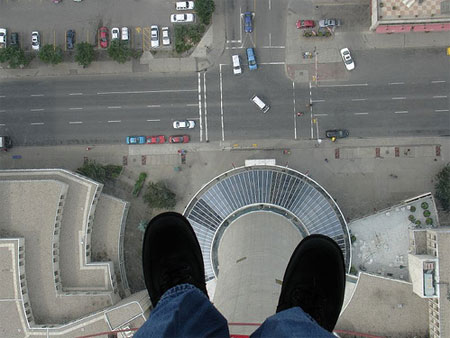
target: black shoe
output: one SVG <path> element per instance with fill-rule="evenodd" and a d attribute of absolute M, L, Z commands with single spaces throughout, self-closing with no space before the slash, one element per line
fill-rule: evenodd
<path fill-rule="evenodd" d="M 202 254 L 195 232 L 186 218 L 180 214 L 173 212 L 167 212 L 158 215 L 151 220 L 145 232 L 143 243 L 143 270 L 145 283 L 154 308 L 163 294 L 169 289 L 179 284 L 188 283 L 194 285 L 207 295 L 205 277 L 204 266 Z"/>
<path fill-rule="evenodd" d="M 301 307 L 303 311 L 307 313 L 322 327 L 331 332 L 334 328 L 338 319 L 343 303 L 345 287 L 345 264 L 341 249 L 331 238 L 321 235 L 315 234 L 304 238 L 296 248 L 293 253 L 286 269 L 283 280 L 281 292 L 277 309 L 278 312 L 297 306 Z"/>

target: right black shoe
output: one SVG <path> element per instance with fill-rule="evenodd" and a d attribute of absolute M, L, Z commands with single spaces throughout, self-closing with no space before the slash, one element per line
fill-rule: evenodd
<path fill-rule="evenodd" d="M 178 213 L 172 212 L 168 212 L 157 215 L 149 222 L 144 235 L 142 255 L 143 269 L 145 283 L 154 308 L 163 294 L 169 289 L 177 285 L 186 283 L 194 285 L 208 296 L 206 288 L 205 276 L 203 259 L 201 249 L 195 233 L 189 222 L 185 217 Z"/>
<path fill-rule="evenodd" d="M 314 234 L 303 239 L 294 251 L 289 262 L 284 275 L 281 292 L 276 313 L 290 308 L 298 306 L 305 312 L 309 314 L 320 326 L 331 332 L 333 331 L 337 321 L 343 304 L 345 287 L 345 265 L 342 251 L 335 241 L 325 235 Z"/>

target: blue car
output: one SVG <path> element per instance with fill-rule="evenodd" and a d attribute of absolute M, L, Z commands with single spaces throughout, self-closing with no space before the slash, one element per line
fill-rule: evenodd
<path fill-rule="evenodd" d="M 256 70 L 257 68 L 257 64 L 253 48 L 247 48 L 246 53 L 247 53 L 248 65 L 250 70 Z"/>
<path fill-rule="evenodd" d="M 146 142 L 146 137 L 142 136 L 130 136 L 126 138 L 126 143 L 129 144 L 145 144 Z"/>
<path fill-rule="evenodd" d="M 253 13 L 251 12 L 245 12 L 244 15 L 244 31 L 247 33 L 251 33 L 253 30 L 253 23 L 252 25 Z"/>

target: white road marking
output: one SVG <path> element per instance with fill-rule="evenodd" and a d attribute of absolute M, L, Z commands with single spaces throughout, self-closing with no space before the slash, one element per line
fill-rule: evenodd
<path fill-rule="evenodd" d="M 366 98 L 363 98 L 359 99 L 353 99 L 350 101 L 363 101 L 368 100 Z"/>
<path fill-rule="evenodd" d="M 202 137 L 203 133 L 202 126 L 202 117 L 201 110 L 202 106 L 201 101 L 201 76 L 199 71 L 198 76 L 198 98 L 199 102 L 198 104 L 199 108 L 199 112 L 200 130 L 200 142 L 202 142 Z"/>
<path fill-rule="evenodd" d="M 40 122 L 36 122 L 34 123 L 30 123 L 30 125 L 44 125 L 44 123 Z"/>
<path fill-rule="evenodd" d="M 119 106 L 109 106 L 106 108 L 111 109 L 120 109 L 123 107 Z"/>
<path fill-rule="evenodd" d="M 222 77 L 222 73 L 221 68 L 222 70 L 222 64 L 220 64 L 219 70 L 220 80 L 219 84 L 220 92 L 220 100 L 221 118 L 222 137 L 222 141 L 224 141 L 224 126 L 223 107 L 223 92 Z"/>
<path fill-rule="evenodd" d="M 83 95 L 82 93 L 71 93 L 68 95 L 72 96 L 76 96 Z"/>
<path fill-rule="evenodd" d="M 208 125 L 207 112 L 207 105 L 206 88 L 206 72 L 203 73 L 204 91 L 203 89 L 204 97 L 204 103 L 205 127 L 205 138 L 207 142 L 209 141 L 208 134 L 208 130 L 207 123 Z"/>
<path fill-rule="evenodd" d="M 97 95 L 108 95 L 127 94 L 139 94 L 158 93 L 167 93 L 186 92 L 194 92 L 198 90 L 194 89 L 184 89 L 186 90 L 180 89 L 182 90 L 164 90 L 136 91 L 115 92 L 98 92 Z"/>
<path fill-rule="evenodd" d="M 447 112 L 450 110 L 448 109 L 438 109 L 440 110 L 435 110 L 435 112 Z"/>
<path fill-rule="evenodd" d="M 285 62 L 268 62 L 266 63 L 259 63 L 259 65 L 285 65 Z"/>
<path fill-rule="evenodd" d="M 390 82 L 392 83 L 388 83 L 388 85 L 403 85 L 406 83 L 402 82 Z"/>
<path fill-rule="evenodd" d="M 443 98 L 447 98 L 447 96 L 446 95 L 443 95 L 439 96 L 434 96 L 432 97 L 436 99 Z"/>
<path fill-rule="evenodd" d="M 366 83 L 364 84 L 341 84 L 337 85 L 339 84 L 333 85 L 319 85 L 319 87 L 351 87 L 364 86 L 368 86 L 368 84 Z"/>
<path fill-rule="evenodd" d="M 447 81 L 443 80 L 434 80 L 436 81 L 432 81 L 430 82 L 434 84 L 439 83 L 444 83 Z"/>
<path fill-rule="evenodd" d="M 156 108 L 161 107 L 161 105 L 147 105 L 148 108 Z"/>
<path fill-rule="evenodd" d="M 311 103 L 324 102 L 326 101 L 322 99 L 318 99 L 320 100 L 310 100 Z"/>
<path fill-rule="evenodd" d="M 145 121 L 149 122 L 159 122 L 162 120 L 158 119 L 152 119 L 148 120 Z"/>
<path fill-rule="evenodd" d="M 294 123 L 294 139 L 297 140 L 297 123 L 296 110 L 296 106 L 295 89 L 295 83 L 293 80 L 292 84 L 293 96 L 293 105 Z"/>
<path fill-rule="evenodd" d="M 69 124 L 81 124 L 84 122 L 80 121 L 70 121 Z"/>
<path fill-rule="evenodd" d="M 239 40 L 227 40 L 227 43 L 240 43 L 243 41 Z"/>
<path fill-rule="evenodd" d="M 406 97 L 393 97 L 392 100 L 401 100 L 406 99 Z"/>
<path fill-rule="evenodd" d="M 364 112 L 360 113 L 354 113 L 354 115 L 367 115 L 370 113 Z"/>
<path fill-rule="evenodd" d="M 225 49 L 232 49 L 233 50 L 238 49 L 242 49 L 245 47 L 231 47 L 227 46 Z"/>
<path fill-rule="evenodd" d="M 121 120 L 111 120 L 109 121 L 107 122 L 109 123 L 121 123 Z"/>
<path fill-rule="evenodd" d="M 69 108 L 69 110 L 83 110 L 83 108 L 81 107 L 73 107 Z"/>
<path fill-rule="evenodd" d="M 6 112 L 6 110 L 0 110 L 0 113 Z"/>
<path fill-rule="evenodd" d="M 41 97 L 45 95 L 43 94 L 32 94 L 29 96 L 34 97 Z"/>
<path fill-rule="evenodd" d="M 399 111 L 395 112 L 395 114 L 406 114 L 409 112 L 407 111 Z"/>
<path fill-rule="evenodd" d="M 271 33 L 269 33 L 269 46 L 271 46 Z"/>
<path fill-rule="evenodd" d="M 38 111 L 42 111 L 45 109 L 30 109 L 30 111 L 34 112 Z"/>
<path fill-rule="evenodd" d="M 196 104 L 186 104 L 187 107 L 191 107 L 192 106 L 194 107 L 198 106 L 198 103 L 194 103 Z"/>
<path fill-rule="evenodd" d="M 271 10 L 271 0 L 269 0 L 269 10 Z"/>
<path fill-rule="evenodd" d="M 5 98 L 7 96 L 2 96 L 4 95 L 0 96 L 0 98 Z"/>
<path fill-rule="evenodd" d="M 328 116 L 328 114 L 314 114 L 315 117 Z"/>
<path fill-rule="evenodd" d="M 5 126 L 5 124 L 0 124 L 0 126 Z"/>
<path fill-rule="evenodd" d="M 285 46 L 274 46 L 268 45 L 270 46 L 262 46 L 258 48 L 273 49 L 285 49 Z"/>

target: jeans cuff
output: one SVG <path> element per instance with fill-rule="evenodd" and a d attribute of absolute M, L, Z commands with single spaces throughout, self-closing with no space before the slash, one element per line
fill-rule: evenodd
<path fill-rule="evenodd" d="M 196 290 L 201 294 L 206 297 L 203 292 L 198 289 L 193 285 L 191 284 L 186 283 L 184 284 L 179 284 L 167 290 L 162 296 L 160 300 L 157 305 L 163 304 L 167 302 L 171 299 L 183 294 L 191 290 Z"/>

